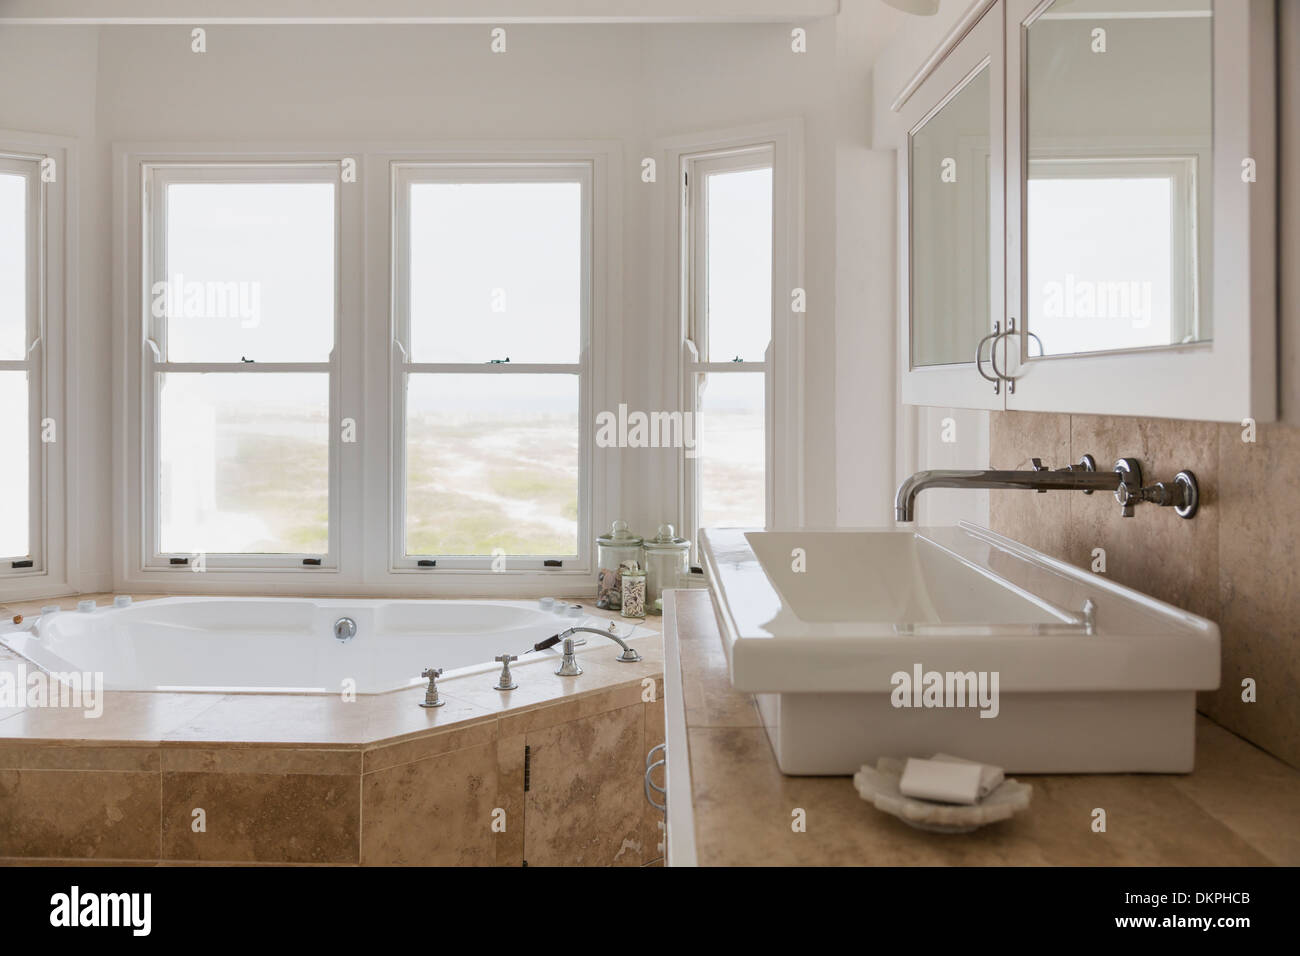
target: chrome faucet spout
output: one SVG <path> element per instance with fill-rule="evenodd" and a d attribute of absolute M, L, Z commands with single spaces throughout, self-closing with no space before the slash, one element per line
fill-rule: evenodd
<path fill-rule="evenodd" d="M 1091 456 L 1085 456 L 1080 462 L 1059 470 L 1049 470 L 1034 458 L 1035 470 L 928 470 L 915 473 L 900 483 L 895 500 L 895 516 L 898 521 L 909 522 L 915 520 L 915 501 L 920 492 L 932 488 L 1005 489 L 1018 489 L 1045 492 L 1051 490 L 1077 490 L 1090 494 L 1096 491 L 1116 492 L 1126 477 L 1118 471 L 1098 472 Z"/>

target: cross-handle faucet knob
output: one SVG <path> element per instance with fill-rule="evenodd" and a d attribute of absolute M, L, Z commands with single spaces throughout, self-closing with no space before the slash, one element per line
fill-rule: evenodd
<path fill-rule="evenodd" d="M 506 654 L 494 656 L 494 660 L 503 664 L 502 670 L 498 682 L 493 688 L 501 691 L 511 690 L 517 688 L 517 684 L 514 680 L 510 668 L 510 663 L 519 659 L 516 655 Z"/>
<path fill-rule="evenodd" d="M 427 668 L 422 671 L 421 676 L 428 679 L 425 698 L 420 704 L 421 707 L 430 708 L 439 707 L 446 703 L 440 697 L 436 681 L 443 673 L 443 668 Z"/>

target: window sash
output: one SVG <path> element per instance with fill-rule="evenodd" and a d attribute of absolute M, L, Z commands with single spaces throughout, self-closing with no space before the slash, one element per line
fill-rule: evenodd
<path fill-rule="evenodd" d="M 141 288 L 142 343 L 143 447 L 142 513 L 144 517 L 144 570 L 198 570 L 194 555 L 162 551 L 161 386 L 165 372 L 254 374 L 313 372 L 329 375 L 329 467 L 328 550 L 324 553 L 290 552 L 263 553 L 203 552 L 203 571 L 281 570 L 337 572 L 340 528 L 340 465 L 338 424 L 341 419 L 340 371 L 342 358 L 342 212 L 341 163 L 337 161 L 198 161 L 142 163 L 142 191 L 145 276 Z M 169 279 L 166 258 L 167 221 L 166 192 L 169 185 L 185 183 L 327 183 L 334 186 L 334 286 L 333 345 L 328 362 L 175 362 L 167 359 L 167 317 L 153 316 L 151 289 L 156 281 Z M 188 558 L 189 564 L 173 563 Z"/>
<path fill-rule="evenodd" d="M 773 168 L 773 229 L 778 221 L 776 204 L 778 193 L 774 148 L 768 142 L 686 155 L 681 160 L 683 177 L 681 247 L 681 302 L 683 314 L 682 371 L 682 410 L 699 419 L 699 387 L 704 375 L 763 372 L 765 379 L 765 526 L 773 526 L 775 505 L 773 459 L 775 443 L 774 356 L 776 337 L 775 310 L 782 299 L 773 288 L 768 347 L 761 361 L 711 361 L 708 352 L 708 227 L 707 184 L 710 174 Z M 701 499 L 699 458 L 682 455 L 683 531 L 698 555 Z M 774 234 L 772 278 L 775 286 L 779 272 L 776 261 L 777 247 Z"/>
<path fill-rule="evenodd" d="M 46 272 L 47 208 L 45 188 L 40 175 L 41 156 L 5 151 L 0 147 L 0 171 L 25 178 L 25 316 L 22 357 L 15 360 L 0 360 L 0 371 L 22 372 L 27 374 L 27 411 L 28 489 L 27 512 L 28 538 L 26 554 L 0 555 L 0 577 L 12 577 L 46 573 L 46 521 L 49 504 L 45 493 L 47 470 L 46 446 L 41 437 L 43 421 L 47 414 L 45 371 L 48 344 L 45 333 L 46 301 Z"/>
<path fill-rule="evenodd" d="M 494 375 L 539 374 L 578 375 L 579 468 L 576 554 L 507 555 L 504 572 L 570 571 L 587 569 L 591 564 L 592 456 L 592 379 L 591 358 L 593 282 L 593 165 L 591 161 L 518 160 L 504 161 L 396 161 L 391 164 L 393 240 L 391 410 L 392 425 L 390 507 L 390 571 L 404 572 L 493 570 L 493 555 L 432 555 L 408 553 L 406 546 L 407 518 L 407 471 L 406 398 L 408 377 L 419 374 Z M 411 360 L 410 264 L 410 187 L 425 183 L 525 183 L 530 182 L 577 182 L 581 188 L 581 287 L 578 363 L 417 362 Z"/>

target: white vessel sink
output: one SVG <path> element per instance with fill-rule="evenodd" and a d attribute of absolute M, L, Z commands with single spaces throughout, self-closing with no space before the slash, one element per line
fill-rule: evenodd
<path fill-rule="evenodd" d="M 735 688 L 754 693 L 781 769 L 790 774 L 848 774 L 881 756 L 925 756 L 940 751 L 997 764 L 1012 772 L 1189 772 L 1193 766 L 1195 691 L 1219 686 L 1219 631 L 1215 624 L 969 524 L 953 529 L 767 532 L 724 529 L 704 531 L 701 544 Z M 943 681 L 937 696 L 933 674 Z"/>

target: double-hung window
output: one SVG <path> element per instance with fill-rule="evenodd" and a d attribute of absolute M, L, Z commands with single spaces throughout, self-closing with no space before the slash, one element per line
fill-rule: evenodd
<path fill-rule="evenodd" d="M 397 162 L 392 166 L 395 257 L 393 297 L 393 568 L 535 571 L 584 565 L 588 557 L 591 413 L 592 163 L 560 161 L 471 163 Z"/>
<path fill-rule="evenodd" d="M 771 523 L 773 501 L 770 463 L 773 383 L 773 153 L 770 145 L 684 157 L 683 294 L 686 323 L 683 407 L 695 420 L 696 447 L 686 453 L 684 525 L 692 537 L 706 527 L 763 527 Z"/>
<path fill-rule="evenodd" d="M 339 162 L 145 163 L 144 364 L 145 566 L 202 569 L 337 568 L 337 450 L 334 439 L 339 380 Z"/>
<path fill-rule="evenodd" d="M 0 575 L 40 571 L 43 562 L 44 458 L 42 443 L 42 359 L 46 346 L 42 339 L 44 309 L 43 284 L 43 196 L 39 159 L 0 153 L 0 450 Z"/>

